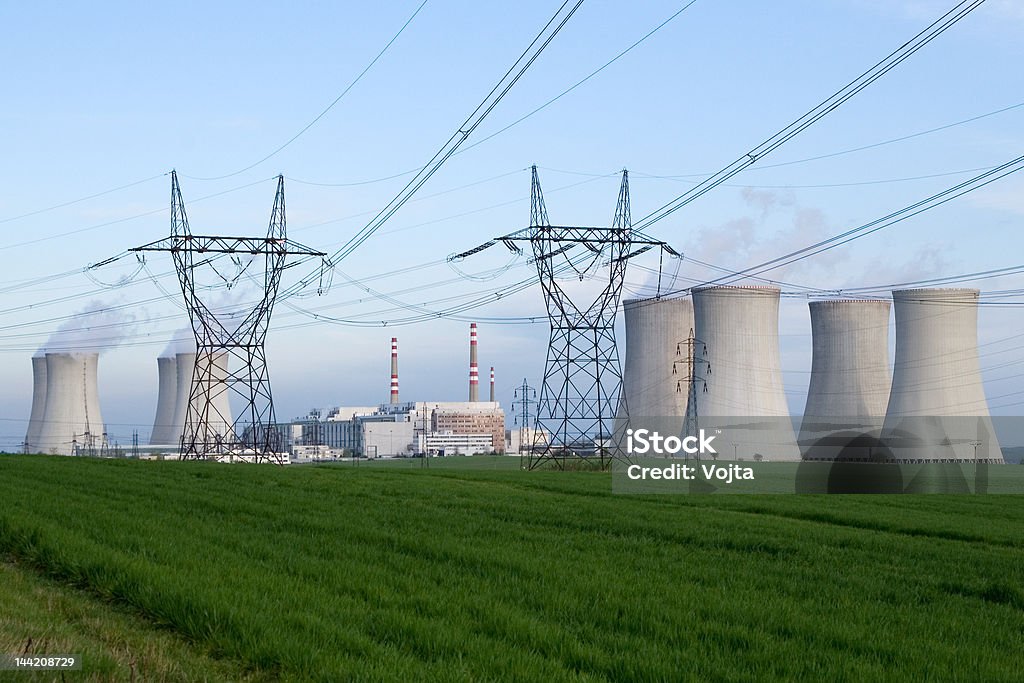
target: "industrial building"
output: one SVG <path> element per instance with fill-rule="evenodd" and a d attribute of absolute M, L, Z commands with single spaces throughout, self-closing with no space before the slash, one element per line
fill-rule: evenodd
<path fill-rule="evenodd" d="M 440 455 L 505 452 L 505 414 L 497 402 L 410 402 L 395 404 L 384 404 L 374 407 L 338 407 L 331 409 L 322 420 L 318 410 L 281 426 L 282 440 L 296 456 L 307 446 L 326 447 L 325 453 L 338 457 L 355 455 L 361 457 L 406 456 L 425 453 Z"/>
<path fill-rule="evenodd" d="M 826 300 L 809 303 L 812 337 L 812 364 L 807 398 L 800 430 L 799 441 L 804 460 L 872 461 L 881 455 L 879 441 L 889 398 L 890 380 L 888 342 L 890 302 L 881 300 Z"/>
<path fill-rule="evenodd" d="M 634 429 L 645 428 L 664 434 L 677 435 L 682 430 L 687 398 L 689 341 L 694 325 L 692 302 L 688 298 L 632 299 L 623 301 L 625 324 L 625 347 L 622 390 L 616 421 L 628 418 L 628 426 Z"/>

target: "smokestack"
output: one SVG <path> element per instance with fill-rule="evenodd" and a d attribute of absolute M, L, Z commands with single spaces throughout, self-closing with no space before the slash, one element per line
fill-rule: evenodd
<path fill-rule="evenodd" d="M 150 445 L 164 445 L 173 443 L 175 430 L 174 422 L 175 406 L 177 394 L 177 380 L 176 359 L 172 357 L 158 357 L 158 400 L 155 418 L 150 440 Z"/>
<path fill-rule="evenodd" d="M 477 327 L 476 323 L 471 323 L 470 328 L 470 375 L 469 398 L 470 403 L 479 401 L 478 392 L 478 375 L 477 352 Z"/>
<path fill-rule="evenodd" d="M 490 369 L 490 395 L 489 399 L 491 403 L 495 402 L 495 378 L 494 369 L 493 365 Z"/>
<path fill-rule="evenodd" d="M 45 357 L 47 382 L 46 401 L 38 443 L 38 450 L 45 453 L 64 455 L 74 455 L 74 446 L 87 449 L 103 447 L 104 428 L 98 398 L 97 373 L 98 353 L 47 353 Z"/>
<path fill-rule="evenodd" d="M 25 439 L 25 452 L 30 453 L 38 452 L 39 437 L 42 427 L 45 408 L 47 383 L 46 360 L 45 355 L 37 355 L 32 358 L 33 380 L 33 397 L 29 424 Z"/>
<path fill-rule="evenodd" d="M 396 337 L 391 338 L 391 372 L 390 395 L 390 403 L 393 405 L 399 403 L 398 359 L 398 341 Z"/>

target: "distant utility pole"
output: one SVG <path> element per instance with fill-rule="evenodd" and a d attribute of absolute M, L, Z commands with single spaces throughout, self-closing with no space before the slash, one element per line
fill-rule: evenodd
<path fill-rule="evenodd" d="M 699 429 L 697 403 L 698 383 L 702 385 L 702 393 L 708 393 L 708 379 L 711 374 L 711 367 L 707 357 L 708 353 L 707 346 L 695 338 L 693 327 L 691 328 L 687 339 L 677 343 L 676 354 L 678 359 L 682 354 L 682 346 L 686 347 L 686 359 L 673 361 L 673 374 L 677 373 L 677 364 L 685 363 L 687 369 L 683 380 L 677 380 L 676 392 L 681 393 L 681 385 L 685 382 L 687 386 L 687 401 L 686 405 L 683 432 L 683 437 L 697 434 Z M 696 352 L 699 344 L 701 349 L 700 353 Z M 699 455 L 694 456 L 699 460 Z"/>
<path fill-rule="evenodd" d="M 523 449 L 531 416 L 530 406 L 536 399 L 536 392 L 534 388 L 530 387 L 525 377 L 521 386 L 514 391 L 514 399 L 520 401 L 520 415 L 514 417 L 514 423 L 519 423 L 519 451 L 521 458 L 521 466 L 527 465 L 523 460 Z M 516 409 L 515 402 L 512 405 L 512 411 L 515 416 Z"/>
<path fill-rule="evenodd" d="M 428 409 L 425 403 L 422 415 L 423 423 L 422 431 L 423 441 L 423 445 L 421 461 L 421 468 L 425 467 L 429 468 L 429 459 L 430 455 L 428 443 Z"/>
<path fill-rule="evenodd" d="M 138 429 L 133 430 L 132 441 L 132 456 L 137 459 L 139 456 L 139 444 Z"/>

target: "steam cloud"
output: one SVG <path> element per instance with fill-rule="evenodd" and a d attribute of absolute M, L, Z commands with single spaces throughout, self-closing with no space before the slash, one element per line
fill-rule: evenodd
<path fill-rule="evenodd" d="M 180 353 L 195 353 L 196 347 L 193 333 L 190 328 L 181 328 L 174 333 L 168 344 L 160 356 L 164 358 L 169 357 L 173 357 Z"/>
<path fill-rule="evenodd" d="M 36 355 L 51 352 L 97 351 L 101 353 L 122 343 L 125 338 L 134 332 L 139 322 L 135 313 L 125 309 L 117 302 L 105 303 L 100 300 L 93 300 L 57 329 L 39 350 Z"/>

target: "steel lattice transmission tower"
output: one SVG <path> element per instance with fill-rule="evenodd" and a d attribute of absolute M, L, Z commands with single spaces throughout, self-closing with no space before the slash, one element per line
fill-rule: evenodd
<path fill-rule="evenodd" d="M 287 239 L 283 175 L 278 177 L 277 189 L 266 237 L 234 237 L 193 235 L 190 230 L 176 174 L 171 172 L 171 236 L 131 250 L 138 252 L 171 252 L 196 340 L 196 358 L 181 442 L 181 459 L 243 459 L 258 462 L 283 462 L 280 433 L 277 428 L 264 345 L 282 273 L 288 256 L 325 257 L 323 253 Z M 261 296 L 246 314 L 216 312 L 211 305 L 201 300 L 196 281 L 196 270 L 226 255 L 234 259 L 263 257 L 265 263 Z M 231 419 L 230 396 L 240 397 L 242 408 L 235 419 Z M 232 280 L 224 279 L 229 288 L 249 267 L 238 260 L 239 271 Z"/>
<path fill-rule="evenodd" d="M 512 251 L 522 253 L 519 242 L 529 242 L 541 285 L 550 325 L 549 343 L 528 466 L 531 470 L 549 461 L 562 469 L 569 459 L 596 458 L 603 468 L 619 453 L 621 440 L 615 433 L 616 408 L 621 418 L 628 418 L 628 407 L 619 405 L 622 379 L 614 328 L 627 262 L 632 258 L 657 247 L 678 258 L 679 254 L 668 245 L 631 229 L 628 173 L 624 170 L 612 227 L 551 226 L 535 165 L 532 169 L 530 226 L 449 258 L 456 261 L 501 242 Z M 581 281 L 607 267 L 606 284 L 593 300 L 584 305 L 575 302 L 557 280 L 574 271 Z M 621 420 L 619 430 L 624 429 L 628 419 Z"/>

